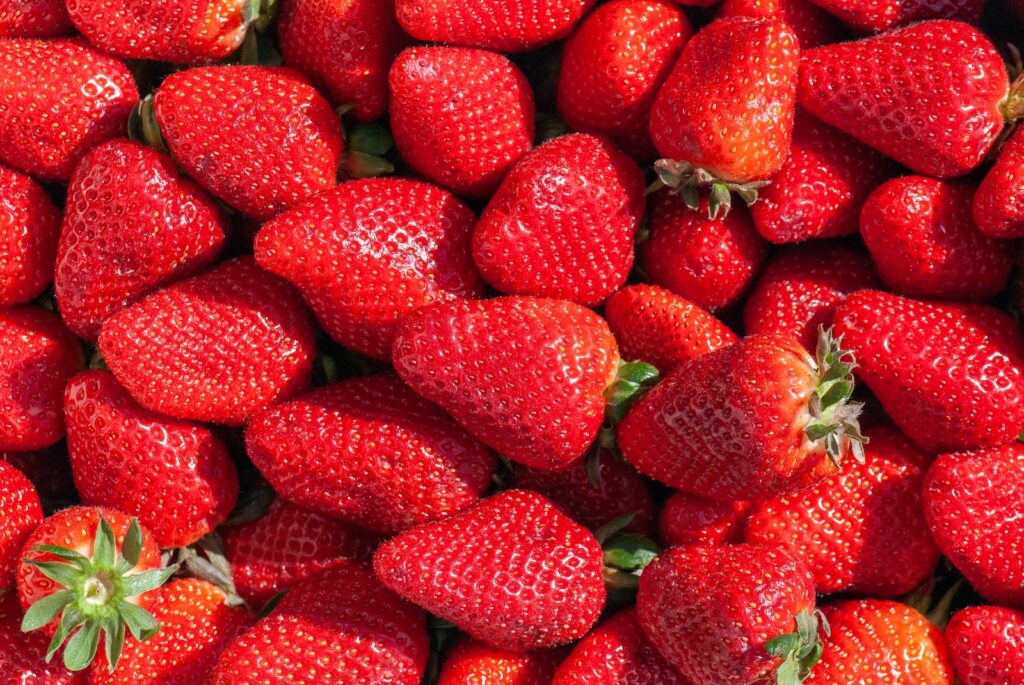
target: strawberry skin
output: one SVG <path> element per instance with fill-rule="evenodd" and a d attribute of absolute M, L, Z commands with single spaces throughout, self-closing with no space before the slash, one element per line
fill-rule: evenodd
<path fill-rule="evenodd" d="M 23 613 L 14 592 L 0 593 L 0 643 L 4 646 L 0 653 L 0 682 L 21 685 L 88 685 L 87 671 L 70 672 L 57 660 L 46 661 L 45 656 L 50 638 L 37 632 L 23 633 L 20 628 Z"/>
<path fill-rule="evenodd" d="M 37 492 L 31 481 L 16 468 L 8 463 L 0 461 L 0 512 L 4 513 L 0 526 L 0 589 L 4 589 L 14 584 L 16 569 L 25 538 L 43 521 L 43 513 Z"/>
<path fill-rule="evenodd" d="M 587 306 L 597 305 L 623 285 L 632 266 L 635 232 L 644 212 L 644 179 L 635 162 L 604 139 L 584 134 L 572 134 L 553 139 L 527 154 L 510 171 L 486 207 L 473 233 L 473 257 L 484 279 L 502 293 L 566 299 Z"/>
<path fill-rule="evenodd" d="M 1024 661 L 1020 658 L 1024 651 L 1024 612 L 991 606 L 968 607 L 953 615 L 946 628 L 945 636 L 957 674 L 964 685 L 1018 685 L 1024 682 Z"/>
<path fill-rule="evenodd" d="M 602 577 L 602 551 L 593 534 L 561 513 L 548 499 L 529 491 L 507 490 L 483 501 L 474 508 L 441 521 L 410 529 L 383 543 L 374 555 L 374 570 L 384 584 L 428 611 L 453 623 L 474 638 L 504 649 L 519 651 L 551 647 L 573 641 L 586 633 L 604 608 L 606 593 Z"/>
<path fill-rule="evenodd" d="M 808 0 L 725 0 L 719 7 L 717 18 L 724 18 L 736 16 L 771 19 L 783 22 L 789 26 L 797 36 L 800 46 L 805 49 L 836 42 L 845 35 L 843 28 L 836 18 Z M 794 128 L 794 137 L 799 130 L 799 123 Z"/>
<path fill-rule="evenodd" d="M 888 30 L 897 26 L 929 19 L 951 19 L 976 24 L 981 17 L 984 0 L 950 0 L 938 3 L 927 0 L 813 0 L 813 2 L 839 18 L 847 25 L 859 32 L 874 33 Z"/>
<path fill-rule="evenodd" d="M 469 683 L 485 683 L 489 685 L 551 685 L 554 672 L 564 654 L 562 650 L 546 650 L 522 653 L 509 652 L 463 636 L 452 647 L 441 668 L 437 685 L 465 685 Z"/>
<path fill-rule="evenodd" d="M 405 315 L 431 302 L 482 297 L 486 288 L 471 259 L 470 238 L 475 219 L 471 210 L 445 190 L 414 180 L 390 178 L 349 181 L 283 213 L 265 225 L 255 240 L 255 256 L 261 266 L 295 283 L 328 334 L 349 349 L 380 359 L 389 359 L 396 325 Z"/>
<path fill-rule="evenodd" d="M 0 38 L 41 38 L 60 35 L 70 32 L 73 27 L 68 17 L 64 0 L 4 0 L 0 5 Z"/>
<path fill-rule="evenodd" d="M 717 501 L 703 498 L 683 492 L 675 492 L 665 502 L 660 512 L 658 528 L 660 540 L 668 547 L 687 545 L 711 546 L 738 542 L 742 540 L 751 504 L 743 501 Z"/>
<path fill-rule="evenodd" d="M 28 176 L 0 164 L 0 306 L 6 307 L 29 302 L 43 291 L 53 276 L 53 269 L 62 215 L 41 185 Z"/>
<path fill-rule="evenodd" d="M 91 150 L 77 166 L 70 182 L 58 249 L 54 282 L 59 310 L 66 324 L 79 336 L 95 342 L 103 323 L 110 315 L 164 285 L 203 270 L 215 261 L 225 244 L 228 226 L 222 211 L 200 186 L 181 176 L 171 157 L 124 139 L 114 139 Z"/>
<path fill-rule="evenodd" d="M 1015 238 L 1024 237 L 1024 129 L 1014 132 L 1000 150 L 995 163 L 985 176 L 973 197 L 972 215 L 977 228 L 986 235 L 998 238 Z"/>

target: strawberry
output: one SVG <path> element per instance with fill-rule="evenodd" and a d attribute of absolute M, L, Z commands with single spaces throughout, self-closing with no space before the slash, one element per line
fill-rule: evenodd
<path fill-rule="evenodd" d="M 649 113 L 655 97 L 692 30 L 686 17 L 679 7 L 665 0 L 614 0 L 597 8 L 585 18 L 565 43 L 558 80 L 557 105 L 559 115 L 572 130 L 606 136 L 635 158 L 651 159 L 655 153 L 648 129 Z"/>
<path fill-rule="evenodd" d="M 947 2 L 937 3 L 926 0 L 813 0 L 813 2 L 839 18 L 847 25 L 860 32 L 876 32 L 885 31 L 901 25 L 931 19 L 954 19 L 976 25 L 980 19 L 985 0 L 951 0 Z"/>
<path fill-rule="evenodd" d="M 209 271 L 158 291 L 107 319 L 99 337 L 100 352 L 116 378 L 142 406 L 172 417 L 240 425 L 262 408 L 288 397 L 309 384 L 314 348 L 313 335 L 306 311 L 297 293 L 283 280 L 258 268 L 252 258 L 242 257 L 224 263 Z"/>
<path fill-rule="evenodd" d="M 975 28 L 960 22 L 936 20 L 922 22 L 865 39 L 807 50 L 802 55 L 797 93 L 799 104 L 814 115 L 921 174 L 939 177 L 960 176 L 972 170 L 982 161 L 1002 129 L 1004 118 L 999 104 L 1007 97 L 1008 79 L 1001 57 L 986 37 Z"/>
<path fill-rule="evenodd" d="M 742 540 L 751 504 L 743 501 L 720 501 L 710 500 L 683 492 L 675 492 L 666 500 L 660 513 L 658 526 L 659 536 L 666 546 L 689 545 L 711 546 L 738 542 Z"/>
<path fill-rule="evenodd" d="M 180 175 L 171 157 L 124 139 L 114 139 L 91 150 L 77 166 L 71 180 L 57 255 L 55 289 L 60 313 L 67 324 L 78 336 L 95 341 L 103 322 L 114 313 L 164 285 L 204 269 L 215 261 L 226 241 L 227 223 L 220 208 L 198 185 Z"/>
<path fill-rule="evenodd" d="M 703 214 L 708 202 L 701 200 L 701 212 L 692 212 L 684 200 L 663 190 L 651 199 L 650 220 L 650 236 L 638 248 L 638 265 L 652 282 L 705 308 L 714 310 L 726 307 L 736 302 L 754 279 L 767 254 L 767 242 L 754 230 L 748 211 L 742 207 L 713 219 Z"/>
<path fill-rule="evenodd" d="M 30 177 L 0 164 L 0 306 L 9 306 L 27 303 L 42 293 L 53 277 L 53 266 L 60 232 L 61 214 L 44 189 Z"/>
<path fill-rule="evenodd" d="M 72 28 L 63 0 L 3 0 L 0 4 L 0 38 L 40 38 L 59 35 L 69 32 Z"/>
<path fill-rule="evenodd" d="M 255 627 L 231 643 L 222 654 L 210 681 L 214 685 L 284 685 L 288 683 L 387 683 L 391 685 L 418 685 L 426 665 L 429 648 L 424 613 L 382 586 L 372 573 L 356 564 L 341 562 L 310 578 L 292 589 L 269 615 L 258 622 Z"/>
<path fill-rule="evenodd" d="M 4 645 L 0 652 L 0 682 L 21 685 L 87 685 L 87 672 L 70 672 L 61 664 L 48 661 L 45 657 L 49 640 L 46 636 L 36 633 L 23 633 L 20 629 L 22 614 L 21 608 L 14 593 L 0 593 L 0 644 Z"/>
<path fill-rule="evenodd" d="M 406 49 L 395 58 L 389 73 L 390 122 L 396 148 L 412 169 L 426 178 L 461 195 L 484 197 L 490 195 L 513 164 L 532 147 L 534 133 L 534 100 L 530 85 L 521 71 L 503 55 L 483 50 L 441 46 L 423 46 Z"/>
<path fill-rule="evenodd" d="M 799 682 L 797 675 L 804 676 L 818 658 L 815 649 L 818 640 L 812 576 L 799 560 L 782 550 L 760 545 L 740 544 L 714 547 L 673 547 L 659 555 L 646 567 L 641 577 L 637 602 L 637 616 L 644 633 L 662 655 L 695 685 L 758 685 L 777 680 L 780 685 Z"/>
<path fill-rule="evenodd" d="M 6 76 L 0 86 L 0 154 L 0 162 L 44 180 L 68 180 L 78 160 L 92 147 L 118 135 L 126 128 L 129 115 L 139 96 L 132 75 L 121 61 L 96 51 L 79 39 L 53 39 L 49 40 L 0 40 L 0 72 Z"/>
<path fill-rule="evenodd" d="M 1014 133 L 1001 148 L 994 165 L 988 172 L 977 189 L 973 199 L 972 214 L 976 226 L 983 234 L 997 238 L 1015 238 L 1024 237 L 1024 129 Z"/>
<path fill-rule="evenodd" d="M 140 115 L 150 136 L 155 138 L 154 124 L 159 126 L 159 133 L 174 159 L 193 178 L 227 204 L 262 222 L 283 210 L 336 184 L 336 172 L 342 156 L 342 133 L 339 121 L 327 101 L 298 73 L 286 68 L 254 66 L 221 66 L 190 69 L 173 73 L 162 82 L 153 99 L 145 102 Z M 225 129 L 236 135 L 224 136 Z"/>
<path fill-rule="evenodd" d="M 738 338 L 728 327 L 707 311 L 686 299 L 656 286 L 640 284 L 622 288 L 605 303 L 605 318 L 617 341 L 623 356 L 630 359 L 639 359 L 649 362 L 661 372 L 667 374 L 687 361 L 735 342 Z"/>
<path fill-rule="evenodd" d="M 1018 685 L 1024 682 L 1024 661 L 1020 657 L 1024 652 L 1024 612 L 989 606 L 966 608 L 953 615 L 946 628 L 945 636 L 957 674 L 964 685 Z"/>
<path fill-rule="evenodd" d="M 523 653 L 509 652 L 463 636 L 452 647 L 441 668 L 437 685 L 466 685 L 470 683 L 485 683 L 489 685 L 551 685 L 554 672 L 564 654 L 562 650 L 543 650 Z"/>
<path fill-rule="evenodd" d="M 836 309 L 850 293 L 858 290 L 880 287 L 880 282 L 872 262 L 863 249 L 842 243 L 816 242 L 791 246 L 776 252 L 769 260 L 747 298 L 743 312 L 745 329 L 748 334 L 793 334 L 808 350 L 814 346 L 820 326 L 827 328 L 832 325 Z"/>
<path fill-rule="evenodd" d="M 604 607 L 606 594 L 602 576 L 602 550 L 592 533 L 559 512 L 553 504 L 541 495 L 521 490 L 507 490 L 481 502 L 472 509 L 446 519 L 407 530 L 382 544 L 374 555 L 374 571 L 386 586 L 480 640 L 503 649 L 520 650 L 554 647 L 585 635 Z"/>
<path fill-rule="evenodd" d="M 887 413 L 906 436 L 928 452 L 952 451 L 994 446 L 1012 441 L 1024 428 L 1024 340 L 1011 317 L 985 305 L 923 302 L 871 290 L 863 290 L 849 296 L 836 313 L 836 330 L 857 361 L 857 374 L 881 402 Z"/>
<path fill-rule="evenodd" d="M 297 505 L 386 534 L 445 517 L 473 505 L 490 484 L 495 462 L 493 455 L 437 407 L 414 394 L 397 378 L 389 374 L 364 376 L 321 388 L 255 415 L 246 432 L 246 447 L 250 458 L 279 493 Z"/>
<path fill-rule="evenodd" d="M 55 443 L 64 436 L 64 425 L 61 406 L 64 384 L 83 366 L 83 356 L 78 343 L 57 317 L 48 311 L 29 307 L 0 309 L 0 353 L 0 450 L 25 451 L 41 449 Z"/>
<path fill-rule="evenodd" d="M 65 444 L 58 443 L 52 446 L 40 450 L 24 452 L 0 452 L 0 461 L 12 465 L 28 478 L 36 490 L 40 500 L 54 502 L 69 502 L 77 499 Z"/>
<path fill-rule="evenodd" d="M 644 177 L 635 162 L 603 139 L 581 133 L 555 138 L 527 154 L 512 168 L 485 209 L 473 233 L 473 257 L 484 279 L 502 293 L 566 299 L 588 306 L 597 305 L 623 285 L 632 266 L 635 233 L 644 213 Z"/>
<path fill-rule="evenodd" d="M 800 46 L 805 49 L 836 42 L 841 39 L 844 34 L 843 28 L 836 18 L 809 0 L 725 0 L 719 7 L 717 18 L 725 18 L 737 16 L 772 19 L 786 23 L 796 35 Z M 797 123 L 794 128 L 794 143 L 800 127 Z"/>
<path fill-rule="evenodd" d="M 0 511 L 4 515 L 0 524 L 0 591 L 14 584 L 19 553 L 27 536 L 43 521 L 43 514 L 38 494 L 30 480 L 15 467 L 0 460 Z"/>
<path fill-rule="evenodd" d="M 1024 608 L 1024 556 L 1020 555 L 1021 523 L 1024 518 L 1024 490 L 1020 486 L 1024 477 L 1024 444 L 1012 443 L 1003 446 L 975 451 L 940 455 L 929 469 L 925 483 L 925 514 L 935 540 L 942 551 L 982 596 L 994 603 L 1015 608 Z"/>
<path fill-rule="evenodd" d="M 256 260 L 265 268 L 296 284 L 328 333 L 348 348 L 383 360 L 390 357 L 396 324 L 409 313 L 431 302 L 483 296 L 485 287 L 471 259 L 470 237 L 475 218 L 471 210 L 445 190 L 414 180 L 388 178 L 349 181 L 283 213 L 263 226 L 255 241 Z"/>
<path fill-rule="evenodd" d="M 861 234 L 882 279 L 889 289 L 908 296 L 954 300 L 989 300 L 1007 285 L 1015 256 L 1006 241 L 982 235 L 974 225 L 971 216 L 974 187 L 968 184 L 943 181 L 921 176 L 906 176 L 889 181 L 876 189 L 865 201 L 861 215 Z"/>

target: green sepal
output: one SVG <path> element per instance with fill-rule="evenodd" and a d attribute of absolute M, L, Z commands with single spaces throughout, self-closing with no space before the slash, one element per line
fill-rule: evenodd
<path fill-rule="evenodd" d="M 748 207 L 758 200 L 758 190 L 769 184 L 768 180 L 753 181 L 744 183 L 717 178 L 711 171 L 695 166 L 689 162 L 665 159 L 655 161 L 654 169 L 661 183 L 680 196 L 686 206 L 694 210 L 699 210 L 701 190 L 709 190 L 708 205 L 708 217 L 714 221 L 721 213 L 723 218 L 730 212 L 732 201 L 731 194 L 735 192 Z"/>
<path fill-rule="evenodd" d="M 54 635 L 48 648 L 45 658 L 48 663 L 53 656 L 74 629 L 83 624 L 87 619 L 85 615 L 73 604 L 69 604 L 64 610 Z"/>
<path fill-rule="evenodd" d="M 633 533 L 619 535 L 610 543 L 604 547 L 603 563 L 605 567 L 632 573 L 643 569 L 659 554 L 659 548 L 652 540 L 642 535 Z"/>
<path fill-rule="evenodd" d="M 618 534 L 626 528 L 636 518 L 636 512 L 631 512 L 615 518 L 611 520 L 594 530 L 593 533 L 599 544 L 603 545 L 614 536 Z"/>
<path fill-rule="evenodd" d="M 143 545 L 143 538 L 140 524 L 136 518 L 133 518 L 125 535 L 122 546 L 121 555 L 124 561 L 130 565 L 127 570 L 137 565 L 140 558 Z"/>
<path fill-rule="evenodd" d="M 57 617 L 74 598 L 73 593 L 69 590 L 61 590 L 45 597 L 34 603 L 24 614 L 20 628 L 22 632 L 30 632 L 50 623 L 53 619 Z"/>
<path fill-rule="evenodd" d="M 68 563 L 51 561 L 43 561 L 24 559 L 25 563 L 35 567 L 46 577 L 64 587 L 69 588 L 74 586 L 82 575 L 80 569 Z"/>
<path fill-rule="evenodd" d="M 168 148 L 161 134 L 154 110 L 154 96 L 150 94 L 137 103 L 130 114 L 128 125 L 128 134 L 131 139 L 145 144 L 165 154 L 169 154 Z"/>
<path fill-rule="evenodd" d="M 101 517 L 97 527 L 94 542 L 93 561 L 97 567 L 108 567 L 113 566 L 116 562 L 116 542 L 113 530 L 104 517 Z"/>
<path fill-rule="evenodd" d="M 175 565 L 169 567 L 156 569 L 136 574 L 126 575 L 122 582 L 123 591 L 125 596 L 130 597 L 137 596 L 162 586 L 179 568 Z"/>
<path fill-rule="evenodd" d="M 829 634 L 829 625 L 820 611 L 801 610 L 796 617 L 796 631 L 775 637 L 765 643 L 765 649 L 772 656 L 782 660 L 776 671 L 776 685 L 798 685 L 806 679 L 820 659 L 823 649 L 820 633 Z"/>
<path fill-rule="evenodd" d="M 606 402 L 605 417 L 607 423 L 616 424 L 623 418 L 632 404 L 658 382 L 660 376 L 658 370 L 652 365 L 642 361 L 620 361 L 615 380 L 605 391 Z"/>
<path fill-rule="evenodd" d="M 811 418 L 805 427 L 805 434 L 808 440 L 815 443 L 823 443 L 827 456 L 837 466 L 841 466 L 842 459 L 848 448 L 858 462 L 865 462 L 864 445 L 869 441 L 860 431 L 859 416 L 864 405 L 851 401 L 855 385 L 853 371 L 856 365 L 851 353 L 841 347 L 842 339 L 833 335 L 831 331 L 819 326 L 819 335 L 814 364 L 817 375 L 817 383 L 808 407 Z"/>
<path fill-rule="evenodd" d="M 373 122 L 357 124 L 349 129 L 347 143 L 348 149 L 357 151 L 372 155 L 380 156 L 388 154 L 394 148 L 394 140 L 389 130 L 380 123 Z"/>
<path fill-rule="evenodd" d="M 72 635 L 65 646 L 63 654 L 63 662 L 66 668 L 73 672 L 82 670 L 89 666 L 96 655 L 100 634 L 100 623 L 96 621 L 86 621 L 79 630 Z"/>
<path fill-rule="evenodd" d="M 341 175 L 346 179 L 356 179 L 373 178 L 390 174 L 394 172 L 394 167 L 392 163 L 382 157 L 355 150 L 348 150 L 343 157 L 341 167 Z"/>
<path fill-rule="evenodd" d="M 108 671 L 113 672 L 122 654 L 125 637 L 125 628 L 124 623 L 115 616 L 110 616 L 102 622 L 104 637 L 105 654 L 108 666 Z"/>

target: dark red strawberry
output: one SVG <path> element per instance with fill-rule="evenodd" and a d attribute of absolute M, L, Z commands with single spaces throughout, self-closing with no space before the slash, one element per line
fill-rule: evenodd
<path fill-rule="evenodd" d="M 64 0 L 3 0 L 0 4 L 0 38 L 40 38 L 59 35 L 70 32 L 73 28 L 67 14 Z"/>
<path fill-rule="evenodd" d="M 675 492 L 666 500 L 660 513 L 658 529 L 660 538 L 666 547 L 681 545 L 691 545 L 710 546 L 741 542 L 751 504 L 743 501 L 715 501 L 682 492 Z"/>
<path fill-rule="evenodd" d="M 21 685 L 87 685 L 88 680 L 86 671 L 72 672 L 56 661 L 48 661 L 45 657 L 49 640 L 46 636 L 38 633 L 23 633 L 20 628 L 22 612 L 15 593 L 0 593 L 0 644 L 4 645 L 0 652 L 0 682 Z"/>
<path fill-rule="evenodd" d="M 972 214 L 976 227 L 986 235 L 998 238 L 1015 238 L 1024 237 L 1024 128 L 1012 134 L 1000 150 L 994 166 L 990 169 L 978 187 L 973 200 Z"/>
<path fill-rule="evenodd" d="M 844 36 L 843 28 L 836 18 L 813 3 L 809 0 L 725 0 L 719 7 L 717 18 L 724 18 L 736 16 L 772 19 L 786 23 L 798 37 L 800 46 L 805 49 L 836 42 Z M 794 129 L 794 141 L 800 127 L 796 125 Z"/>
<path fill-rule="evenodd" d="M 849 26 L 861 32 L 881 32 L 904 24 L 930 19 L 953 19 L 976 24 L 981 17 L 984 0 L 947 0 L 943 2 L 933 2 L 929 0 L 812 0 L 818 5 L 839 18 Z"/>
<path fill-rule="evenodd" d="M 14 584 L 16 568 L 25 539 L 43 521 L 43 514 L 38 495 L 34 486 L 23 473 L 10 464 L 0 461 L 0 512 L 3 516 L 0 520 L 0 592 Z"/>
<path fill-rule="evenodd" d="M 30 177 L 0 164 L 0 306 L 9 306 L 27 303 L 39 295 L 53 278 L 53 269 L 62 216 L 44 189 Z"/>
<path fill-rule="evenodd" d="M 1024 652 L 1024 612 L 991 606 L 968 607 L 953 615 L 945 629 L 945 637 L 957 674 L 964 685 L 1018 685 L 1024 682 L 1024 660 L 1020 657 Z"/>
<path fill-rule="evenodd" d="M 466 685 L 470 683 L 485 683 L 489 685 L 551 685 L 553 675 L 564 654 L 563 650 L 540 650 L 522 653 L 502 650 L 467 637 L 461 637 L 452 647 L 445 659 L 438 678 L 438 685 Z"/>

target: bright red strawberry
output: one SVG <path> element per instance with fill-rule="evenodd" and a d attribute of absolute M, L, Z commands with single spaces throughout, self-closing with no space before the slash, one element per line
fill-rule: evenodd
<path fill-rule="evenodd" d="M 48 661 L 45 657 L 49 640 L 46 636 L 38 633 L 23 633 L 20 628 L 22 612 L 15 593 L 0 593 L 0 644 L 4 645 L 0 652 L 0 682 L 15 685 L 87 685 L 87 673 L 83 671 L 77 672 L 70 672 L 57 661 Z"/>
<path fill-rule="evenodd" d="M 564 650 L 543 650 L 521 653 L 505 651 L 467 637 L 461 637 L 452 647 L 442 665 L 437 685 L 468 685 L 474 683 L 485 683 L 489 685 L 551 685 L 554 672 L 564 654 Z"/>
<path fill-rule="evenodd" d="M 0 592 L 14 584 L 16 568 L 25 539 L 43 521 L 43 514 L 38 494 L 30 480 L 15 467 L 0 460 L 0 512 L 2 516 L 0 523 Z"/>
<path fill-rule="evenodd" d="M 61 405 L 65 382 L 82 368 L 83 360 L 81 349 L 74 337 L 55 315 L 46 310 L 28 307 L 0 309 L 0 361 L 0 451 L 27 451 L 45 448 L 60 440 L 65 433 Z"/>
<path fill-rule="evenodd" d="M 116 139 L 92 149 L 77 166 L 70 183 L 57 257 L 55 288 L 59 310 L 66 323 L 78 336 L 95 341 L 103 322 L 114 313 L 164 285 L 204 269 L 216 260 L 226 241 L 227 221 L 217 204 L 198 185 L 181 176 L 172 158 L 126 139 Z"/>
<path fill-rule="evenodd" d="M 980 19 L 985 0 L 946 0 L 942 2 L 934 2 L 930 0 L 813 0 L 813 2 L 839 18 L 850 27 L 860 32 L 871 33 L 889 30 L 897 26 L 929 19 L 954 19 L 975 25 Z"/>
<path fill-rule="evenodd" d="M 595 0 L 467 0 L 460 2 L 445 0 L 396 0 L 395 9 L 399 21 L 407 32 L 419 40 L 472 46 L 508 52 L 529 50 L 564 37 L 593 4 Z"/>
<path fill-rule="evenodd" d="M 38 493 L 40 499 L 55 502 L 70 502 L 77 499 L 65 444 L 58 443 L 52 446 L 40 450 L 24 452 L 0 452 L 0 461 L 12 465 L 20 471 L 30 480 Z"/>
<path fill-rule="evenodd" d="M 266 220 L 283 210 L 335 184 L 343 146 L 341 124 L 327 101 L 297 72 L 286 68 L 255 66 L 222 66 L 191 69 L 174 73 L 162 82 L 143 118 L 155 117 L 161 137 L 177 163 L 193 178 L 227 204 L 258 220 Z"/>
<path fill-rule="evenodd" d="M 845 35 L 843 28 L 836 18 L 813 3 L 809 0 L 726 0 L 720 5 L 717 15 L 718 19 L 736 16 L 771 19 L 784 22 L 791 28 L 798 38 L 800 46 L 805 49 L 836 42 Z M 794 143 L 800 127 L 798 123 L 794 129 Z"/>
<path fill-rule="evenodd" d="M 994 165 L 988 172 L 978 187 L 973 199 L 972 215 L 976 226 L 983 234 L 998 238 L 1017 238 L 1024 237 L 1024 128 L 1013 134 L 1002 147 Z"/>
<path fill-rule="evenodd" d="M 1024 556 L 1020 552 L 1024 514 L 1024 444 L 1016 443 L 972 452 L 942 454 L 929 469 L 925 485 L 925 514 L 936 542 L 942 551 L 980 594 L 993 603 L 1024 609 Z"/>
<path fill-rule="evenodd" d="M 27 303 L 40 294 L 51 281 L 61 222 L 61 214 L 45 190 L 33 179 L 0 164 L 0 307 Z"/>
<path fill-rule="evenodd" d="M 741 544 L 713 547 L 674 547 L 662 553 L 646 567 L 641 577 L 636 612 L 644 632 L 660 653 L 695 685 L 760 685 L 772 681 L 783 663 L 793 671 L 789 681 L 778 675 L 778 683 L 798 683 L 797 672 L 803 675 L 817 660 L 813 649 L 818 640 L 812 576 L 802 563 L 785 551 L 761 545 Z M 784 648 L 774 648 L 784 642 Z"/>
<path fill-rule="evenodd" d="M 873 264 L 863 249 L 842 243 L 817 241 L 807 244 L 790 246 L 776 252 L 769 260 L 747 298 L 743 313 L 746 334 L 792 334 L 808 349 L 814 349 L 820 327 L 831 328 L 836 309 L 850 293 L 863 289 L 877 288 L 881 285 Z"/>
<path fill-rule="evenodd" d="M 482 641 L 504 649 L 519 650 L 546 648 L 566 643 L 585 635 L 604 607 L 606 593 L 602 577 L 602 549 L 593 534 L 561 513 L 546 497 L 524 490 L 507 490 L 481 502 L 473 508 L 444 520 L 405 531 L 380 546 L 374 556 L 374 570 L 383 583 L 403 596 Z"/>
<path fill-rule="evenodd" d="M 209 271 L 156 292 L 109 318 L 103 327 L 98 341 L 103 358 L 119 382 L 146 408 L 172 417 L 241 425 L 257 411 L 288 397 L 309 384 L 314 350 L 313 332 L 305 309 L 298 294 L 285 281 L 259 268 L 251 258 L 243 257 L 226 262 Z"/>
<path fill-rule="evenodd" d="M 70 32 L 73 28 L 67 14 L 64 0 L 0 0 L 0 38 L 40 38 L 59 35 Z"/>
<path fill-rule="evenodd" d="M 502 293 L 566 299 L 588 306 L 596 306 L 624 284 L 633 263 L 634 236 L 645 209 L 643 174 L 635 162 L 604 139 L 584 134 L 572 134 L 553 139 L 524 156 L 510 171 L 486 207 L 473 233 L 473 257 L 484 279 Z"/>
<path fill-rule="evenodd" d="M 428 657 L 429 647 L 424 613 L 381 585 L 371 572 L 356 564 L 341 562 L 293 588 L 273 611 L 252 629 L 231 643 L 221 656 L 210 682 L 214 685 L 285 685 L 291 683 L 387 683 L 391 685 L 419 685 Z"/>
<path fill-rule="evenodd" d="M 505 456 L 528 466 L 552 469 L 564 467 L 579 459 L 594 440 L 603 421 L 606 402 L 605 390 L 613 383 L 620 361 L 616 343 L 604 320 L 586 308 L 564 301 L 522 297 L 506 297 L 483 301 L 459 301 L 426 307 L 406 318 L 399 327 L 392 358 L 398 375 L 417 393 L 441 406 L 475 437 Z"/>
<path fill-rule="evenodd" d="M 484 197 L 491 194 L 514 163 L 531 148 L 534 136 L 534 100 L 530 85 L 522 72 L 503 55 L 483 50 L 441 46 L 422 46 L 407 49 L 398 55 L 390 69 L 390 124 L 396 147 L 406 162 L 422 176 L 461 195 Z"/>
<path fill-rule="evenodd" d="M 295 283 L 329 335 L 348 348 L 380 359 L 389 359 L 396 325 L 405 315 L 431 302 L 483 296 L 485 287 L 471 259 L 470 238 L 475 219 L 471 210 L 445 190 L 414 180 L 390 178 L 349 181 L 279 215 L 263 227 L 255 242 L 255 255 L 261 266 Z"/>
<path fill-rule="evenodd" d="M 945 637 L 957 674 L 964 685 L 1019 685 L 1024 682 L 1024 659 L 1020 659 L 1024 651 L 1024 612 L 990 606 L 965 608 L 952 616 L 945 630 Z"/>
<path fill-rule="evenodd" d="M 658 91 L 692 31 L 689 22 L 679 7 L 666 0 L 614 0 L 595 9 L 580 25 L 565 43 L 559 74 L 557 104 L 559 115 L 572 130 L 606 136 L 635 158 L 650 159 L 655 153 L 648 129 L 649 112 Z"/>
<path fill-rule="evenodd" d="M 659 516 L 659 537 L 666 547 L 681 545 L 691 545 L 710 546 L 741 542 L 751 504 L 743 501 L 715 501 L 682 492 L 675 492 L 665 501 Z"/>
<path fill-rule="evenodd" d="M 958 22 L 935 19 L 860 40 L 807 50 L 802 54 L 797 97 L 800 105 L 816 116 L 919 173 L 939 177 L 960 176 L 972 170 L 982 161 L 1003 128 L 1004 119 L 1000 106 L 1008 91 L 1008 80 L 1003 61 L 988 39 L 974 27 Z"/>
<path fill-rule="evenodd" d="M 0 86 L 0 136 L 0 161 L 43 180 L 67 181 L 80 158 L 93 147 L 122 133 L 126 128 L 130 112 L 138 99 L 138 93 L 131 73 L 121 61 L 97 51 L 79 39 L 54 39 L 50 40 L 0 40 L 0 73 L 5 74 Z"/>
<path fill-rule="evenodd" d="M 869 387 L 904 434 L 928 452 L 952 451 L 1000 445 L 1012 441 L 1024 428 L 1024 340 L 1014 321 L 1005 313 L 983 305 L 923 302 L 868 289 L 850 295 L 836 313 L 836 332 L 857 361 L 857 375 Z"/>

